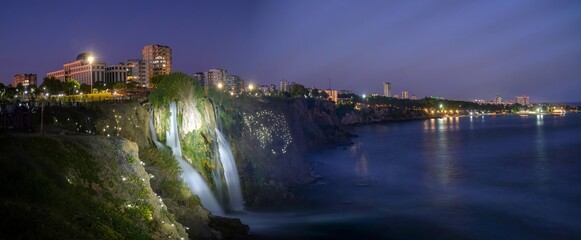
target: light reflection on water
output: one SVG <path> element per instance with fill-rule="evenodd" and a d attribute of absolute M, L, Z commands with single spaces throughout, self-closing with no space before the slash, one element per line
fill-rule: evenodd
<path fill-rule="evenodd" d="M 537 184 L 538 190 L 547 190 L 547 183 L 549 179 L 550 171 L 546 148 L 546 143 L 543 125 L 544 125 L 544 115 L 536 115 L 536 130 L 535 143 L 536 155 L 535 160 L 536 158 L 535 165 L 535 177 Z"/>
<path fill-rule="evenodd" d="M 316 173 L 326 177 L 304 190 L 305 201 L 300 216 L 289 217 L 288 221 L 267 222 L 278 226 L 279 235 L 264 235 L 275 237 L 286 236 L 292 239 L 383 239 L 430 239 L 437 235 L 443 239 L 537 239 L 574 238 L 581 235 L 581 192 L 578 187 L 581 182 L 581 163 L 575 157 L 581 156 L 581 115 L 570 114 L 565 117 L 477 117 L 434 119 L 419 121 L 363 126 L 353 129 L 360 137 L 350 147 L 313 153 L 309 158 L 317 163 L 313 169 Z"/>

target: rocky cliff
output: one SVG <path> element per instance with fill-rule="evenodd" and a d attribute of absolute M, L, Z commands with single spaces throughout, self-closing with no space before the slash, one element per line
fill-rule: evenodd
<path fill-rule="evenodd" d="M 252 207 L 274 204 L 282 204 L 288 200 L 297 200 L 291 188 L 313 181 L 309 163 L 305 159 L 305 154 L 310 151 L 340 144 L 349 144 L 351 135 L 343 129 L 332 102 L 312 99 L 263 98 L 241 97 L 227 104 L 217 103 L 221 123 L 225 123 L 223 127 L 233 147 L 234 154 L 241 174 L 247 206 Z"/>
<path fill-rule="evenodd" d="M 368 107 L 361 109 L 357 110 L 353 109 L 348 109 L 341 111 L 341 114 L 339 114 L 341 125 L 352 125 L 374 123 L 380 122 L 397 121 L 418 119 L 422 119 L 430 117 L 425 111 L 419 110 L 408 109 L 404 109 L 397 107 Z"/>
<path fill-rule="evenodd" d="M 0 190 L 2 194 L 0 205 L 3 223 L 0 227 L 3 239 L 30 239 L 34 238 L 63 239 L 151 239 L 188 237 L 184 227 L 177 221 L 150 186 L 150 177 L 139 158 L 137 144 L 118 137 L 90 136 L 40 135 L 25 134 L 16 136 L 6 135 L 0 136 L 0 142 L 3 152 L 0 156 Z"/>

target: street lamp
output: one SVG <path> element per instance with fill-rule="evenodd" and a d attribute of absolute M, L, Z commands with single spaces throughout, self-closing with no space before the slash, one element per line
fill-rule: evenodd
<path fill-rule="evenodd" d="M 87 60 L 89 64 L 90 70 L 90 88 L 92 92 L 93 87 L 92 89 L 93 83 L 93 76 L 92 65 L 94 61 L 94 57 L 91 55 L 87 57 Z"/>
<path fill-rule="evenodd" d="M 218 89 L 220 89 L 220 91 L 223 87 L 223 85 L 221 82 L 217 84 Z"/>
<path fill-rule="evenodd" d="M 254 85 L 253 84 L 249 84 L 248 88 L 251 92 L 254 88 Z"/>

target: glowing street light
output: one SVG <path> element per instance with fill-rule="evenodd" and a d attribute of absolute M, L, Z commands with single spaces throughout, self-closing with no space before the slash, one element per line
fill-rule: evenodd
<path fill-rule="evenodd" d="M 248 88 L 251 92 L 254 88 L 254 85 L 253 84 L 249 84 Z"/>
<path fill-rule="evenodd" d="M 90 55 L 87 58 L 88 64 L 89 62 L 90 72 L 90 88 L 92 92 L 93 86 L 93 78 L 92 65 L 95 59 L 94 56 Z"/>
<path fill-rule="evenodd" d="M 218 89 L 222 89 L 223 88 L 223 84 L 222 83 L 218 83 L 217 85 Z"/>

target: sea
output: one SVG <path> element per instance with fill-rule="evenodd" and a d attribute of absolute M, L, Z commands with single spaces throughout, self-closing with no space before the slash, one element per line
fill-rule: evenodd
<path fill-rule="evenodd" d="M 581 113 L 569 113 L 564 116 L 490 116 L 458 117 L 363 125 L 349 130 L 357 136 L 353 145 L 316 152 L 307 156 L 313 165 L 313 173 L 322 177 L 299 192 L 304 197 L 302 204 L 292 211 L 264 216 L 261 220 L 250 220 L 251 233 L 263 239 L 581 239 Z"/>

